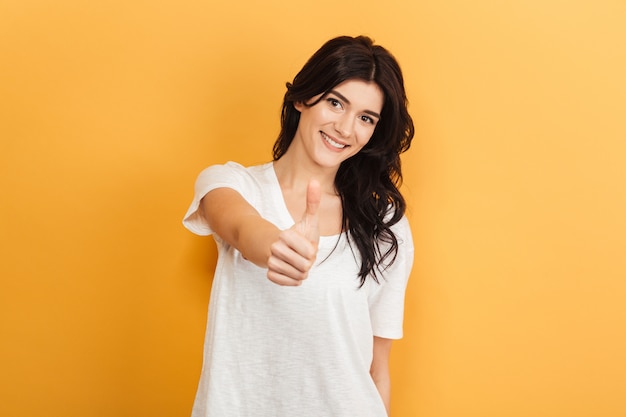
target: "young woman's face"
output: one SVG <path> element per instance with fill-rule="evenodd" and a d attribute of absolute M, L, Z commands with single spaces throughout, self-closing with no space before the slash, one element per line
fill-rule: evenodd
<path fill-rule="evenodd" d="M 298 127 L 292 144 L 303 148 L 308 156 L 318 165 L 330 168 L 338 168 L 342 162 L 359 152 L 369 141 L 380 118 L 384 100 L 383 93 L 379 86 L 374 83 L 355 79 L 346 81 L 336 86 L 318 102 L 314 105 L 309 107 L 301 103 L 294 103 L 295 108 L 301 113 Z M 314 103 L 321 96 L 315 96 L 308 103 Z"/>

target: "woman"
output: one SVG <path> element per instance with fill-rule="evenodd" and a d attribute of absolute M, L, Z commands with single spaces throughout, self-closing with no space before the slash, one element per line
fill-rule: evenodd
<path fill-rule="evenodd" d="M 248 168 L 232 162 L 207 168 L 197 178 L 194 199 L 183 222 L 193 233 L 215 236 L 219 253 L 211 295 L 202 373 L 192 416 L 379 417 L 388 415 L 390 392 L 388 360 L 392 340 L 402 337 L 404 293 L 413 258 L 412 236 L 405 214 L 405 202 L 398 189 L 401 179 L 400 154 L 408 149 L 414 132 L 406 98 L 401 71 L 393 55 L 366 37 L 340 37 L 330 40 L 315 53 L 287 87 L 282 110 L 281 131 L 273 149 L 273 162 Z"/>

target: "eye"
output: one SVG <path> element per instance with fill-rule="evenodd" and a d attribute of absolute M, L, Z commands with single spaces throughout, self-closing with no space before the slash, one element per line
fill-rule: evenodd
<path fill-rule="evenodd" d="M 337 109 L 339 109 L 343 108 L 343 107 L 340 101 L 334 98 L 330 97 L 328 99 L 327 97 L 327 102 L 333 107 Z"/>
<path fill-rule="evenodd" d="M 363 115 L 359 118 L 364 122 L 370 124 L 375 124 L 375 120 L 371 117 L 366 115 Z"/>

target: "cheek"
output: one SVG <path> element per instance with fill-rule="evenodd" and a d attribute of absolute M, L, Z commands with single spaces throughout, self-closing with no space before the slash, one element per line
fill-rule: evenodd
<path fill-rule="evenodd" d="M 330 109 L 323 106 L 318 105 L 317 112 L 316 110 L 315 117 L 321 122 L 330 122 L 334 121 L 337 117 L 337 114 Z"/>
<path fill-rule="evenodd" d="M 358 131 L 357 137 L 359 142 L 362 146 L 365 146 L 371 139 L 374 133 L 374 127 L 364 126 L 362 126 Z"/>

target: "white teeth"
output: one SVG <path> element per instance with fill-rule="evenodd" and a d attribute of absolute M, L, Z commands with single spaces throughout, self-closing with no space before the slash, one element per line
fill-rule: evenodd
<path fill-rule="evenodd" d="M 328 143 L 335 148 L 340 149 L 342 149 L 346 147 L 348 145 L 344 145 L 336 142 L 332 140 L 332 139 L 322 132 L 322 135 L 323 137 L 326 141 Z"/>

